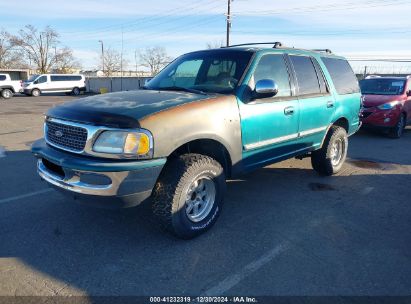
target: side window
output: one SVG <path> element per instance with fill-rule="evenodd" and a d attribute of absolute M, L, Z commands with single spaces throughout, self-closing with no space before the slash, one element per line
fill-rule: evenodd
<path fill-rule="evenodd" d="M 320 86 L 316 71 L 311 58 L 306 56 L 302 56 L 290 55 L 290 59 L 294 67 L 295 72 L 299 89 L 299 95 L 304 95 L 321 94 Z"/>
<path fill-rule="evenodd" d="M 41 77 L 37 79 L 36 83 L 38 83 L 38 84 L 47 82 L 47 76 L 41 76 Z"/>
<path fill-rule="evenodd" d="M 324 63 L 332 79 L 337 92 L 337 93 L 342 95 L 356 93 L 360 92 L 357 78 L 354 73 L 351 67 L 347 61 L 343 59 L 340 59 L 323 57 L 321 58 Z"/>
<path fill-rule="evenodd" d="M 0 81 L 2 81 L 6 80 L 6 76 L 4 75 L 0 75 Z"/>
<path fill-rule="evenodd" d="M 292 95 L 291 92 L 290 79 L 286 64 L 285 63 L 283 55 L 278 54 L 269 54 L 262 57 L 258 63 L 253 75 L 254 80 L 254 84 L 263 79 L 269 79 L 273 80 L 277 83 L 278 87 L 278 94 L 273 98 L 280 97 L 288 97 Z"/>

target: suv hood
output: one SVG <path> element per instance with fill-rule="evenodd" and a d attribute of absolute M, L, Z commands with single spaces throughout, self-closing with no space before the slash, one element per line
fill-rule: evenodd
<path fill-rule="evenodd" d="M 364 97 L 363 104 L 366 107 L 373 107 L 381 105 L 388 102 L 397 101 L 402 99 L 402 96 L 400 95 L 376 95 L 370 94 L 368 95 L 366 94 L 362 96 Z"/>
<path fill-rule="evenodd" d="M 98 125 L 102 125 L 119 128 L 138 128 L 139 124 L 138 120 L 151 114 L 187 103 L 206 99 L 211 97 L 209 96 L 185 92 L 145 90 L 138 90 L 134 91 L 129 91 L 112 93 L 87 97 L 68 102 L 50 109 L 45 115 L 56 118 Z"/>

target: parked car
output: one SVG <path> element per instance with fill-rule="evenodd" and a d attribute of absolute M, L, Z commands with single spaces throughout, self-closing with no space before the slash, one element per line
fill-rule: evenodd
<path fill-rule="evenodd" d="M 42 93 L 59 93 L 63 92 L 69 94 L 78 95 L 82 92 L 86 91 L 85 76 L 78 74 L 43 74 L 39 75 L 32 75 L 28 80 L 23 83 L 24 94 L 33 96 L 37 97 Z"/>
<path fill-rule="evenodd" d="M 362 122 L 365 127 L 369 127 L 381 129 L 387 131 L 392 138 L 400 138 L 407 124 L 411 122 L 411 76 L 406 77 L 388 77 L 368 78 L 360 81 L 360 85 L 363 96 L 363 101 Z"/>
<path fill-rule="evenodd" d="M 348 137 L 359 129 L 360 94 L 357 80 L 348 62 L 343 58 L 328 52 L 304 50 L 284 47 L 277 42 L 272 49 L 249 45 L 194 52 L 183 55 L 171 63 L 147 84 L 144 90 L 121 92 L 89 97 L 52 108 L 47 112 L 45 122 L 45 138 L 34 143 L 31 150 L 38 159 L 38 173 L 42 178 L 62 191 L 83 201 L 106 207 L 128 207 L 151 201 L 154 214 L 162 225 L 177 236 L 183 238 L 192 238 L 209 229 L 215 222 L 221 211 L 227 179 L 291 157 L 311 157 L 312 167 L 322 175 L 332 175 L 339 172 L 347 156 Z"/>
<path fill-rule="evenodd" d="M 2 98 L 6 99 L 10 99 L 16 93 L 22 92 L 22 81 L 19 80 L 15 81 L 10 78 L 9 74 L 0 74 L 0 94 Z"/>

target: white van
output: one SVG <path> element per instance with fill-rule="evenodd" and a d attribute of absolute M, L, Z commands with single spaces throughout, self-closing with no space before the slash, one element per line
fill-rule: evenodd
<path fill-rule="evenodd" d="M 37 97 L 42 93 L 57 93 L 64 92 L 67 94 L 79 95 L 81 92 L 86 90 L 85 78 L 84 75 L 76 74 L 44 74 L 40 75 L 32 75 L 28 80 L 23 83 L 23 90 L 24 94 L 33 96 Z"/>

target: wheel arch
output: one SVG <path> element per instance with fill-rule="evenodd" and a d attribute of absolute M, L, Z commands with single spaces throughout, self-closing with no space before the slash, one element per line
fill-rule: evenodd
<path fill-rule="evenodd" d="M 321 146 L 319 147 L 323 147 L 324 142 L 332 126 L 338 126 L 344 128 L 348 135 L 349 131 L 349 122 L 347 118 L 345 117 L 341 117 L 329 124 L 328 128 L 327 128 L 321 143 Z"/>
<path fill-rule="evenodd" d="M 229 151 L 224 144 L 219 141 L 215 139 L 207 138 L 199 138 L 188 141 L 181 145 L 171 152 L 168 158 L 171 159 L 183 154 L 188 153 L 196 153 L 205 155 L 213 158 L 219 162 L 222 166 L 225 172 L 227 177 L 231 176 L 232 172 L 232 159 Z"/>
<path fill-rule="evenodd" d="M 13 93 L 16 93 L 13 87 L 11 86 L 2 86 L 1 88 L 0 86 L 0 91 L 7 89 L 11 90 Z"/>

